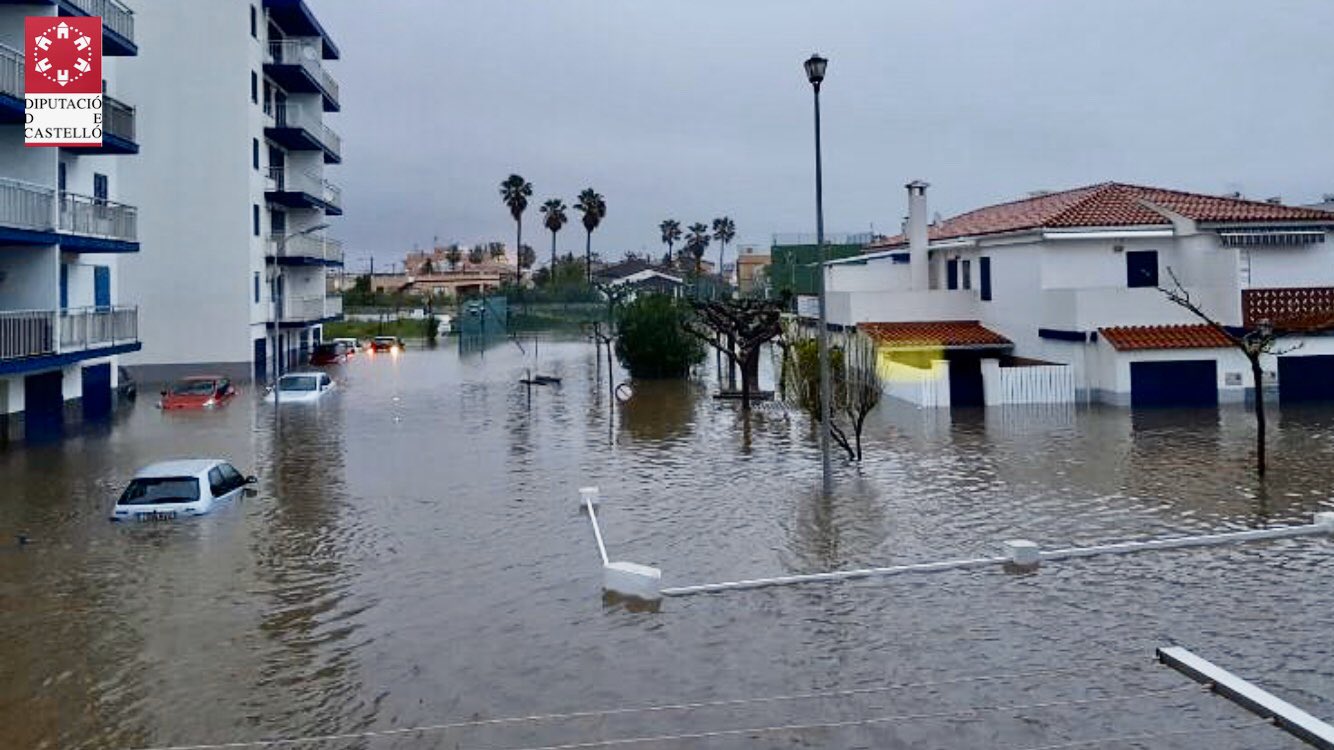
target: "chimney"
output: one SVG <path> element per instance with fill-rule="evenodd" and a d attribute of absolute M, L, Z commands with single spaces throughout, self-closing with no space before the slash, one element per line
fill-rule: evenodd
<path fill-rule="evenodd" d="M 907 225 L 907 235 L 909 247 L 911 289 L 916 290 L 925 290 L 929 289 L 928 250 L 928 240 L 926 192 L 929 183 L 919 180 L 915 180 L 906 185 L 908 192 L 909 213 Z"/>

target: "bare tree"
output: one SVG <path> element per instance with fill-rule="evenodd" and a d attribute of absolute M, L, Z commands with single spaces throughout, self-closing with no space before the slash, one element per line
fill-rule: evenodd
<path fill-rule="evenodd" d="M 881 400 L 881 391 L 876 369 L 877 355 L 874 343 L 860 331 L 839 335 L 830 352 L 831 389 L 830 436 L 846 452 L 849 460 L 861 461 L 863 455 L 862 436 L 867 418 Z M 791 325 L 784 332 L 781 390 L 786 401 L 809 414 L 817 422 L 821 421 L 820 376 L 818 360 L 818 343 L 815 337 Z"/>
<path fill-rule="evenodd" d="M 719 351 L 741 370 L 742 386 L 742 409 L 749 410 L 752 391 L 758 388 L 759 359 L 763 344 L 775 339 L 782 333 L 781 318 L 782 308 L 779 303 L 763 300 L 737 300 L 691 301 L 698 315 L 698 323 L 687 328 L 692 335 Z"/>
<path fill-rule="evenodd" d="M 1266 447 L 1266 420 L 1263 394 L 1261 357 L 1267 355 L 1278 357 L 1301 347 L 1301 342 L 1286 346 L 1279 344 L 1283 337 L 1295 334 L 1329 329 L 1334 320 L 1285 321 L 1261 320 L 1254 328 L 1246 329 L 1231 328 L 1222 324 L 1208 314 L 1183 286 L 1172 268 L 1168 267 L 1167 272 L 1173 284 L 1169 287 L 1158 287 L 1168 300 L 1187 310 L 1220 334 L 1246 357 L 1250 366 L 1254 387 L 1253 403 L 1256 420 L 1256 438 L 1257 474 L 1263 478 L 1267 470 Z"/>

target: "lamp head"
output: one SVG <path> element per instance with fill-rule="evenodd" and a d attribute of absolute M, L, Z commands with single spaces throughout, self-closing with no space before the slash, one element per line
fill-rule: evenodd
<path fill-rule="evenodd" d="M 809 82 L 818 88 L 821 83 L 824 79 L 828 60 L 817 54 L 813 54 L 804 62 L 804 66 Z"/>

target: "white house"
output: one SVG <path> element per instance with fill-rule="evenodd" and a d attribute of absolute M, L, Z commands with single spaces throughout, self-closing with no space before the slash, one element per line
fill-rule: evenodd
<path fill-rule="evenodd" d="M 342 315 L 341 297 L 327 295 L 327 274 L 343 265 L 342 245 L 323 233 L 329 217 L 343 214 L 341 192 L 325 175 L 326 166 L 341 162 L 342 141 L 324 120 L 340 109 L 339 85 L 325 64 L 340 57 L 338 49 L 305 0 L 209 0 L 205 2 L 155 2 L 141 16 L 138 31 L 144 45 L 140 69 L 129 88 L 134 99 L 155 115 L 141 125 L 145 139 L 152 142 L 127 175 L 131 190 L 153 209 L 144 211 L 140 225 L 142 251 L 127 270 L 127 289 L 138 302 L 143 350 L 126 360 L 140 380 L 157 381 L 192 371 L 217 372 L 235 377 L 272 377 L 275 332 L 285 366 L 294 362 L 321 336 L 321 324 Z"/>
<path fill-rule="evenodd" d="M 1212 319 L 1235 330 L 1268 323 L 1282 329 L 1334 321 L 1334 212 L 1118 183 L 1105 183 L 989 206 L 927 226 L 926 182 L 909 183 L 909 218 L 905 234 L 871 243 L 862 256 L 829 262 L 826 268 L 830 323 L 861 327 L 880 342 L 888 392 L 918 403 L 939 406 L 1045 401 L 1086 400 L 1122 405 L 1203 405 L 1244 399 L 1254 386 L 1246 359 L 1225 336 L 1167 298 L 1160 288 L 1179 284 Z M 1300 348 L 1265 361 L 1266 387 L 1276 383 L 1282 400 L 1334 398 L 1334 338 L 1312 333 L 1291 338 Z"/>
<path fill-rule="evenodd" d="M 0 440 L 60 435 L 69 420 L 103 420 L 113 411 L 119 358 L 139 349 L 137 300 L 125 289 L 126 260 L 139 252 L 138 211 L 126 198 L 124 174 L 128 163 L 140 158 L 134 98 L 125 84 L 141 71 L 133 10 L 117 0 L 33 0 L 27 3 L 0 3 Z M 24 18 L 30 16 L 90 16 L 103 18 L 103 144 L 99 147 L 24 147 Z"/>

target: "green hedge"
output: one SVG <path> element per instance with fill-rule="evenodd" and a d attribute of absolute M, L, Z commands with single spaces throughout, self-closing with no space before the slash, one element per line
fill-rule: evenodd
<path fill-rule="evenodd" d="M 618 329 L 615 344 L 615 351 L 619 361 L 636 378 L 677 378 L 686 376 L 692 366 L 703 361 L 705 357 L 704 344 L 684 330 L 684 325 L 694 313 L 687 305 L 662 295 L 645 295 L 622 307 L 617 316 Z"/>

